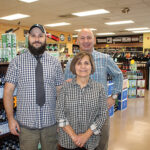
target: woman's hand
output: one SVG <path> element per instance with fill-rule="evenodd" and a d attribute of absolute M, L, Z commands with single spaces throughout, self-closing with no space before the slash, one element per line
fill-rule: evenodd
<path fill-rule="evenodd" d="M 94 132 L 90 129 L 88 129 L 85 133 L 81 134 L 78 134 L 77 137 L 77 141 L 76 139 L 75 144 L 79 147 L 83 147 L 88 140 L 91 136 L 93 133 Z"/>

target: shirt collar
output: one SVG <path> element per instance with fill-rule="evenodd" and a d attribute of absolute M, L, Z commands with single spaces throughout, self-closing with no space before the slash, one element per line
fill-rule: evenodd
<path fill-rule="evenodd" d="M 87 84 L 85 87 L 92 87 L 92 79 L 90 77 Z M 75 86 L 79 86 L 76 81 L 76 78 L 73 78 L 72 80 L 72 84 Z"/>
<path fill-rule="evenodd" d="M 28 53 L 32 58 L 36 58 L 37 57 L 33 55 L 30 51 L 29 49 L 28 51 Z M 44 51 L 44 52 L 40 57 L 42 58 L 46 56 L 46 51 Z"/>

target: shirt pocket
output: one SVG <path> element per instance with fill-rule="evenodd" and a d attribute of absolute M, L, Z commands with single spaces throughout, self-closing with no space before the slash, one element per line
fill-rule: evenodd
<path fill-rule="evenodd" d="M 54 84 L 55 80 L 55 69 L 54 68 L 50 66 L 51 67 L 46 67 L 45 70 L 47 70 L 43 73 L 44 77 L 44 82 L 50 85 L 50 84 Z"/>
<path fill-rule="evenodd" d="M 99 107 L 99 93 L 94 91 L 91 93 L 91 92 L 86 94 L 85 97 L 85 101 L 88 101 L 86 103 L 87 107 L 91 109 L 91 110 Z"/>

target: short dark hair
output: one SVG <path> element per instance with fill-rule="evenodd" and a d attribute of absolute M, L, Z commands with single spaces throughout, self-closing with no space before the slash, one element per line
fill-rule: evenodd
<path fill-rule="evenodd" d="M 95 67 L 94 60 L 91 54 L 87 52 L 79 52 L 73 59 L 70 66 L 70 70 L 75 76 L 76 74 L 76 72 L 75 67 L 76 63 L 80 60 L 85 56 L 88 56 L 91 64 L 91 73 L 92 75 L 95 71 Z"/>

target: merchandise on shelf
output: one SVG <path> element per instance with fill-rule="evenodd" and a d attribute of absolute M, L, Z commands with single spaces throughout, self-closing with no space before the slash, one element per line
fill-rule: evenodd
<path fill-rule="evenodd" d="M 136 83 L 137 80 L 129 80 L 129 87 L 132 88 L 137 86 Z"/>
<path fill-rule="evenodd" d="M 136 87 L 132 88 L 129 88 L 128 91 L 128 98 L 136 98 Z"/>
<path fill-rule="evenodd" d="M 145 96 L 145 89 L 137 89 L 137 98 L 140 98 Z"/>
<path fill-rule="evenodd" d="M 128 97 L 129 98 L 144 97 L 145 91 L 145 80 L 143 78 L 143 73 L 141 71 L 137 70 L 138 71 L 127 71 L 127 74 L 129 81 Z"/>
<path fill-rule="evenodd" d="M 118 95 L 118 100 L 121 101 L 125 99 L 127 99 L 128 91 L 127 87 L 126 89 L 121 90 L 123 91 Z"/>
<path fill-rule="evenodd" d="M 114 106 L 112 106 L 109 110 L 109 115 L 111 118 L 114 114 Z"/>
<path fill-rule="evenodd" d="M 113 87 L 114 83 L 108 83 L 108 96 L 111 96 L 112 94 Z"/>
<path fill-rule="evenodd" d="M 0 50 L 0 62 L 9 62 L 14 58 L 15 58 L 17 54 L 16 49 L 16 35 L 13 33 L 5 33 L 7 34 L 3 34 L 1 35 L 2 41 L 2 48 Z"/>
<path fill-rule="evenodd" d="M 137 88 L 145 88 L 145 80 L 144 79 L 141 79 L 137 80 Z"/>
<path fill-rule="evenodd" d="M 13 135 L 9 135 L 8 137 L 4 137 L 4 138 L 0 140 L 0 150 L 20 150 L 19 145 L 19 138 L 18 137 Z"/>
<path fill-rule="evenodd" d="M 128 93 L 128 89 L 126 88 L 122 90 L 122 91 L 118 96 L 118 101 L 117 102 L 118 106 L 118 110 L 122 110 L 121 111 L 126 109 L 127 107 L 127 101 Z"/>
<path fill-rule="evenodd" d="M 118 101 L 118 110 L 125 110 L 127 107 L 127 99 L 125 99 L 121 101 Z"/>
<path fill-rule="evenodd" d="M 128 79 L 124 79 L 123 81 L 123 85 L 122 89 L 124 89 L 128 88 Z"/>

